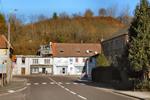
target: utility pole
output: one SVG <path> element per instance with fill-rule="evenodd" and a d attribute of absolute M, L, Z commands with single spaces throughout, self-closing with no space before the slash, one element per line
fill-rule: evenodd
<path fill-rule="evenodd" d="M 4 84 L 4 80 L 3 77 L 4 79 L 3 75 L 4 77 L 3 72 L 3 61 L 2 63 L 2 85 L 1 85 L 3 88 Z"/>
<path fill-rule="evenodd" d="M 9 76 L 10 70 L 9 66 L 10 68 L 9 64 L 11 63 L 9 62 L 10 60 L 9 61 L 10 57 L 9 59 L 10 55 L 10 17 L 8 20 L 8 46 L 7 44 L 8 48 L 7 58 L 8 56 L 7 60 L 6 71 L 6 77 L 8 84 L 10 80 L 10 74 Z"/>
<path fill-rule="evenodd" d="M 11 51 L 10 53 L 11 47 L 11 37 L 10 39 L 11 29 L 10 18 L 12 13 L 17 11 L 17 9 L 15 9 L 9 14 L 8 19 L 8 51 L 7 56 L 8 56 L 6 69 L 6 73 L 7 77 L 6 75 L 8 84 L 10 80 L 12 75 L 10 75 L 12 70 L 11 69 L 11 62 L 10 57 Z"/>

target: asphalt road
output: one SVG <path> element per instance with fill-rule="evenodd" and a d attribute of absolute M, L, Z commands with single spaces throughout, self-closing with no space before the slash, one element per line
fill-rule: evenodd
<path fill-rule="evenodd" d="M 27 76 L 22 78 L 28 78 L 28 81 L 26 85 L 27 88 L 24 90 L 19 92 L 15 92 L 10 94 L 0 96 L 0 100 L 134 100 L 134 98 L 126 97 L 128 96 L 119 95 L 107 90 L 100 89 L 94 86 L 94 83 L 84 82 L 78 81 L 76 77 L 60 76 Z"/>

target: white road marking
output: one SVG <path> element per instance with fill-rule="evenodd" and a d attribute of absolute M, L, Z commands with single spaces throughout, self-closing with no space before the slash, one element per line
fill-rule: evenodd
<path fill-rule="evenodd" d="M 30 83 L 25 84 L 28 85 L 28 86 L 32 84 Z"/>
<path fill-rule="evenodd" d="M 62 84 L 62 82 L 58 82 L 58 84 Z"/>
<path fill-rule="evenodd" d="M 63 86 L 61 86 L 61 88 L 66 88 Z"/>
<path fill-rule="evenodd" d="M 76 93 L 72 91 L 69 92 L 75 95 Z"/>
<path fill-rule="evenodd" d="M 77 84 L 79 83 L 72 83 L 76 85 Z"/>
<path fill-rule="evenodd" d="M 9 93 L 14 93 L 16 91 L 12 90 L 8 90 Z"/>
<path fill-rule="evenodd" d="M 42 84 L 44 85 L 48 83 L 44 82 Z"/>
<path fill-rule="evenodd" d="M 86 85 L 84 83 L 80 83 L 82 85 Z"/>
<path fill-rule="evenodd" d="M 19 92 L 24 90 L 28 87 L 26 87 L 16 90 L 16 92 Z"/>
<path fill-rule="evenodd" d="M 69 91 L 68 87 L 67 89 L 66 87 L 65 90 Z"/>
<path fill-rule="evenodd" d="M 69 84 L 71 83 L 67 83 L 65 84 Z"/>
<path fill-rule="evenodd" d="M 79 97 L 85 100 L 86 100 L 88 99 L 80 95 L 76 95 Z"/>
<path fill-rule="evenodd" d="M 50 84 L 56 84 L 54 82 L 50 82 Z"/>
<path fill-rule="evenodd" d="M 34 85 L 39 85 L 39 83 L 34 83 Z"/>
<path fill-rule="evenodd" d="M 86 100 L 88 99 L 74 92 L 69 89 L 64 87 L 63 85 L 59 84 L 53 79 L 50 77 L 49 78 L 50 80 L 54 82 L 59 86 L 64 89 L 70 93 L 75 95 L 80 98 L 84 100 Z M 85 85 L 85 84 L 84 83 L 84 85 Z"/>

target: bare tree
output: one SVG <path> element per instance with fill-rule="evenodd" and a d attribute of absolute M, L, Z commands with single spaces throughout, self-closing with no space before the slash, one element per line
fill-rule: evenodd
<path fill-rule="evenodd" d="M 78 18 L 82 17 L 81 13 L 79 12 L 80 13 L 76 13 L 72 14 L 73 19 L 74 18 Z"/>
<path fill-rule="evenodd" d="M 127 25 L 131 23 L 132 19 L 132 17 L 130 17 L 130 11 L 128 5 L 127 7 L 123 9 L 117 19 L 121 21 L 122 23 L 127 24 Z"/>
<path fill-rule="evenodd" d="M 35 28 L 37 27 L 34 27 L 34 24 L 37 20 L 37 15 L 30 15 L 29 18 L 31 25 L 31 33 L 33 34 L 30 34 L 32 39 L 34 38 L 34 34 L 36 30 Z"/>
<path fill-rule="evenodd" d="M 63 19 L 68 19 L 69 17 L 69 15 L 65 12 L 63 12 L 59 14 L 59 17 Z"/>
<path fill-rule="evenodd" d="M 37 16 L 37 20 L 40 21 L 42 21 L 48 19 L 45 15 L 41 14 Z"/>
<path fill-rule="evenodd" d="M 100 10 L 99 8 L 99 16 L 106 16 L 107 14 L 107 12 L 105 8 L 101 8 Z"/>
<path fill-rule="evenodd" d="M 108 8 L 107 9 L 107 15 L 112 17 L 116 17 L 117 6 L 115 5 L 112 6 Z"/>

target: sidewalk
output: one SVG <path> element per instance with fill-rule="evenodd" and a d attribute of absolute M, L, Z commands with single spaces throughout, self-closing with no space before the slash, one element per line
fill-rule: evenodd
<path fill-rule="evenodd" d="M 8 86 L 0 87 L 0 95 L 7 93 L 15 92 L 17 90 L 25 87 L 27 80 L 26 79 L 14 78 L 13 79 L 10 83 L 11 84 L 6 85 Z"/>
<path fill-rule="evenodd" d="M 123 95 L 136 98 L 142 100 L 150 100 L 150 90 L 149 92 L 135 91 L 129 90 L 131 91 L 125 90 L 119 90 L 115 88 L 113 84 L 105 83 L 96 83 L 92 84 L 94 83 L 90 84 L 87 83 L 87 85 L 91 85 L 92 86 L 97 87 L 103 90 L 107 91 L 111 92 L 110 91 L 114 93 Z M 86 80 L 90 82 L 92 81 Z"/>
<path fill-rule="evenodd" d="M 116 93 L 128 96 L 136 98 L 143 100 L 150 100 L 150 92 L 146 92 L 132 91 L 123 91 L 113 90 L 114 93 Z"/>
<path fill-rule="evenodd" d="M 127 96 L 132 97 L 143 100 L 150 100 L 150 90 L 149 92 L 139 91 L 135 91 L 129 90 L 131 91 L 127 90 L 121 90 L 115 89 L 112 85 L 108 84 L 104 84 L 98 83 L 99 85 L 97 86 L 105 90 L 112 91 L 114 93 L 115 93 Z"/>

